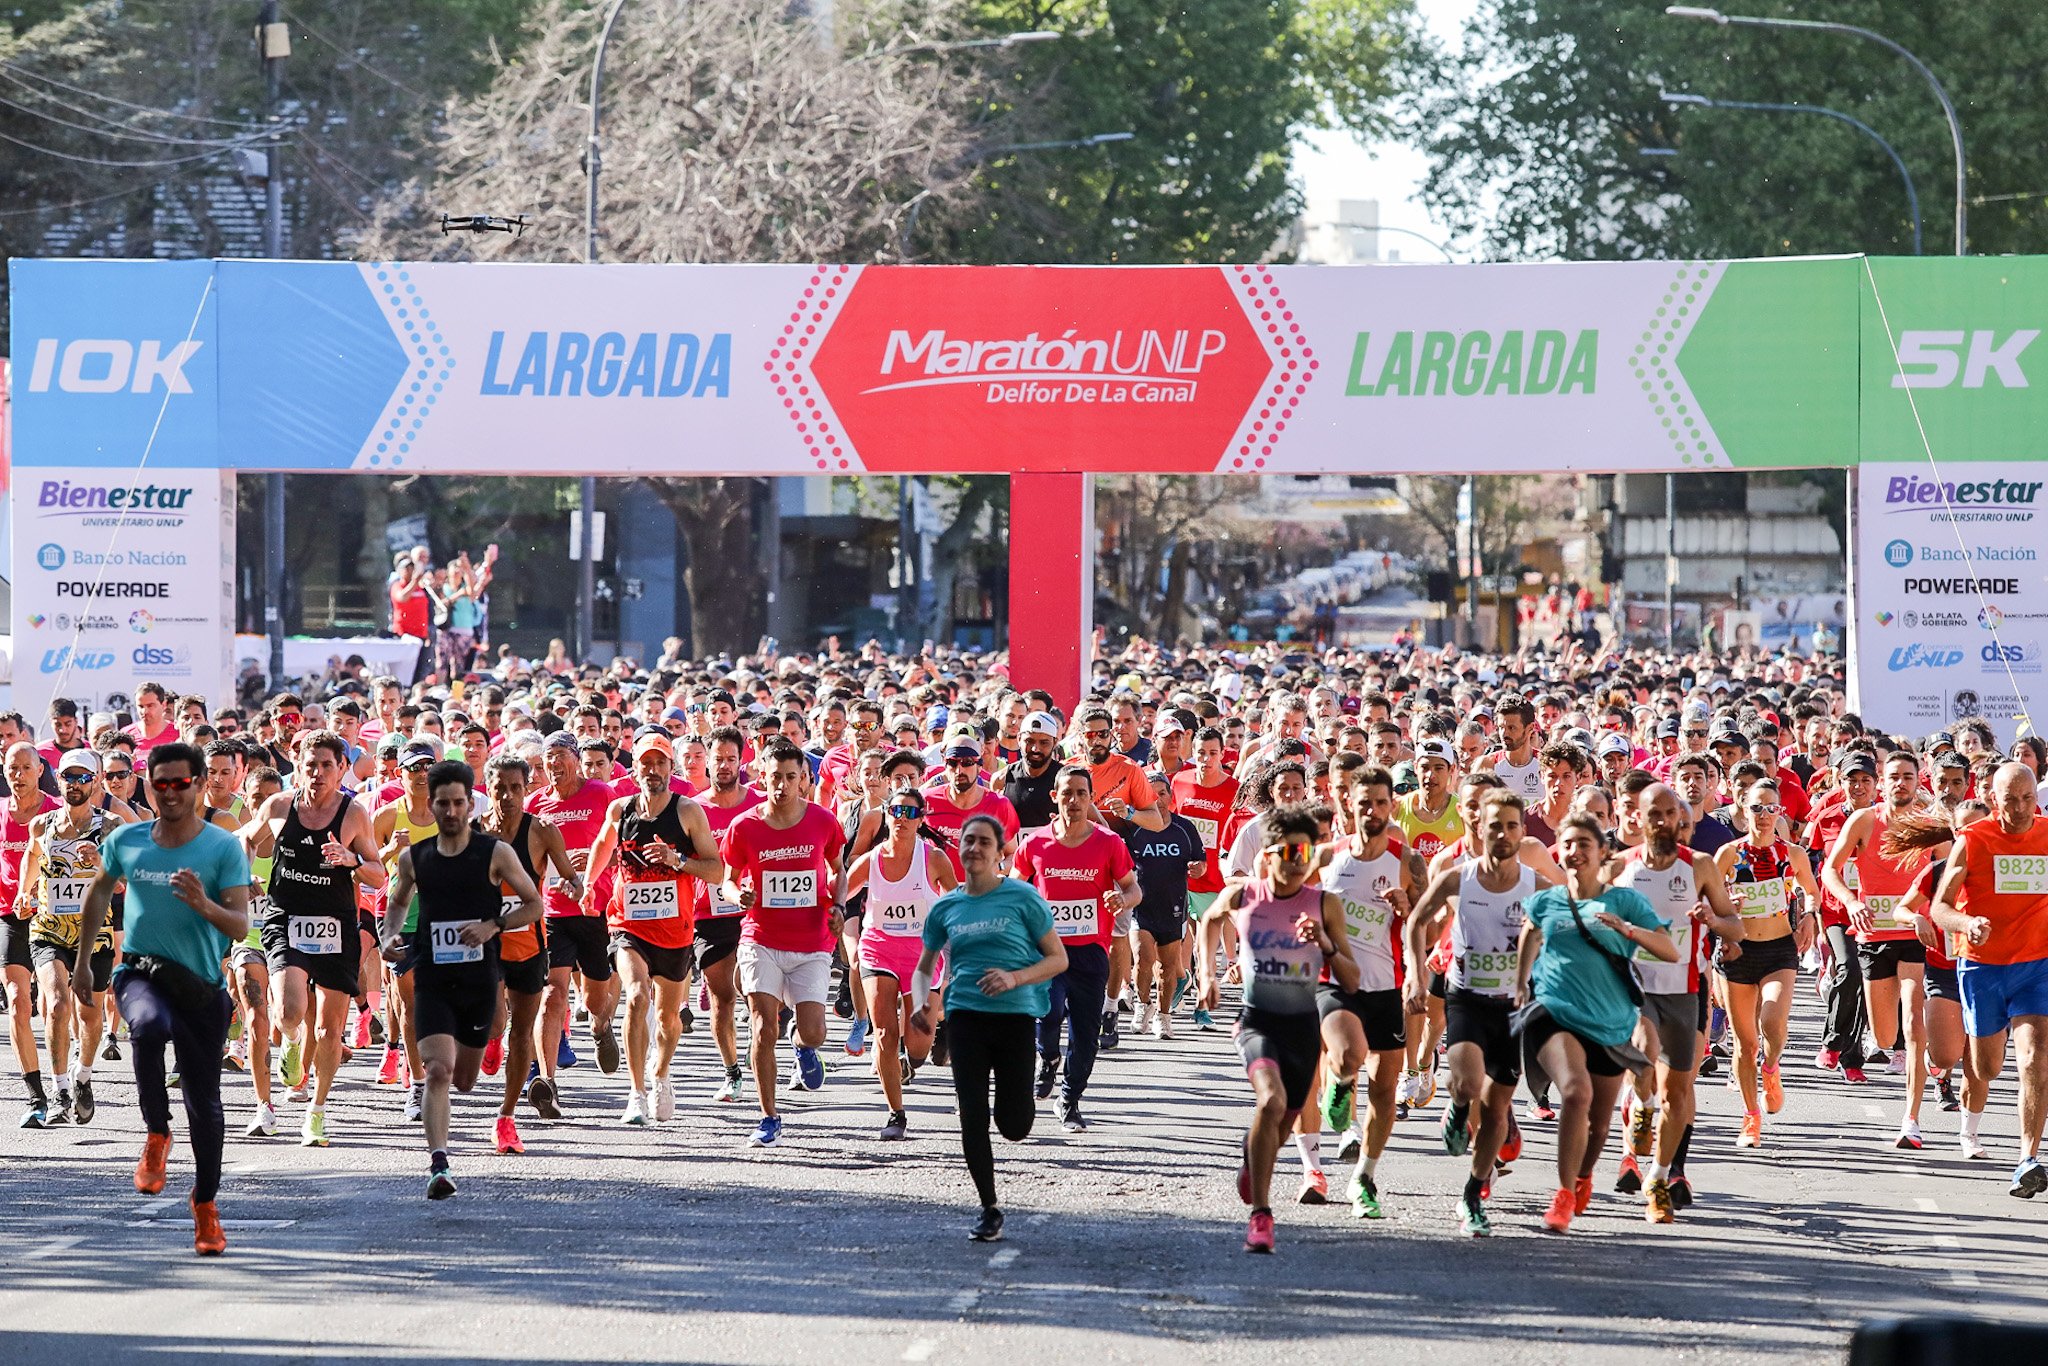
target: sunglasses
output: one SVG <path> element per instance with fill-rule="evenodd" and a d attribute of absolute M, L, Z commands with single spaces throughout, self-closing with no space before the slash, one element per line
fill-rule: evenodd
<path fill-rule="evenodd" d="M 1750 809 L 1760 814 L 1776 815 L 1780 810 L 1780 804 L 1776 803 L 1761 804 L 1752 804 Z"/>
<path fill-rule="evenodd" d="M 133 769 L 106 770 L 105 777 L 107 781 L 123 781 L 131 779 L 135 776 Z"/>
<path fill-rule="evenodd" d="M 152 778 L 149 785 L 157 792 L 161 793 L 186 791 L 195 786 L 197 779 L 188 777 L 184 778 Z"/>
<path fill-rule="evenodd" d="M 1107 738 L 1112 734 L 1109 729 L 1087 729 L 1082 732 L 1083 737 L 1090 740 Z"/>
<path fill-rule="evenodd" d="M 74 770 L 60 774 L 60 779 L 65 785 L 80 786 L 88 786 L 93 780 L 93 774 L 88 771 L 78 771 Z"/>
<path fill-rule="evenodd" d="M 288 726 L 296 726 L 300 724 L 303 718 L 301 713 L 295 712 L 280 712 L 275 718 L 276 724 Z"/>
<path fill-rule="evenodd" d="M 1708 731 L 1701 729 L 1699 730 L 1687 730 L 1684 733 L 1687 738 L 1705 738 L 1709 733 Z"/>
<path fill-rule="evenodd" d="M 239 733 L 239 724 L 231 720 L 222 720 L 215 723 L 217 731 L 223 736 Z"/>
<path fill-rule="evenodd" d="M 960 758 L 947 760 L 945 764 L 946 768 L 980 768 L 980 762 L 978 758 Z"/>
<path fill-rule="evenodd" d="M 895 818 L 904 820 L 917 819 L 922 819 L 925 813 L 923 807 L 913 804 L 891 805 L 887 810 L 889 815 Z"/>
<path fill-rule="evenodd" d="M 1306 862 L 1313 853 L 1314 845 L 1306 841 L 1291 841 L 1285 843 L 1267 846 L 1268 850 L 1284 861 L 1295 862 Z"/>
<path fill-rule="evenodd" d="M 854 723 L 852 728 L 856 733 L 863 734 L 867 734 L 872 733 L 880 728 L 876 724 L 864 722 Z"/>

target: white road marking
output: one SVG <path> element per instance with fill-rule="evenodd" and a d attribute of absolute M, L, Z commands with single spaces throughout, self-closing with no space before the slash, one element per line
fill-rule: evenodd
<path fill-rule="evenodd" d="M 76 1236 L 53 1239 L 22 1255 L 26 1259 L 39 1259 L 53 1256 L 80 1245 L 86 1240 Z"/>
<path fill-rule="evenodd" d="M 1956 1286 L 1974 1288 L 1981 1285 L 1980 1279 L 1975 1272 L 1965 1269 L 1952 1269 L 1950 1273 L 1952 1281 Z"/>
<path fill-rule="evenodd" d="M 180 1203 L 176 1198 L 165 1197 L 151 1200 L 134 1208 L 134 1213 L 146 1216 L 151 1216 L 171 1208 Z"/>
<path fill-rule="evenodd" d="M 926 1338 L 919 1338 L 911 1342 L 902 1355 L 901 1360 L 908 1362 L 923 1362 L 930 1358 L 937 1346 L 934 1340 Z"/>
<path fill-rule="evenodd" d="M 996 1251 L 990 1259 L 990 1267 L 995 1268 L 1005 1267 L 1016 1261 L 1021 1254 L 1021 1250 L 1012 1246 Z"/>
<path fill-rule="evenodd" d="M 1873 1118 L 1881 1118 L 1884 1113 L 1883 1109 L 1879 1106 L 1875 1105 L 1867 1105 L 1863 1106 L 1866 1116 Z"/>
<path fill-rule="evenodd" d="M 1935 1213 L 1939 1212 L 1939 1206 L 1936 1200 L 1924 1197 L 1915 1197 L 1915 1202 L 1922 1212 Z"/>
<path fill-rule="evenodd" d="M 1934 1240 L 1937 1245 L 1949 1250 L 1961 1250 L 1963 1245 L 1960 1238 L 1953 1235 L 1938 1235 Z"/>
<path fill-rule="evenodd" d="M 960 1315 L 970 1312 L 978 1302 L 981 1292 L 977 1289 L 968 1289 L 955 1294 L 948 1302 L 947 1308 L 949 1313 Z"/>
<path fill-rule="evenodd" d="M 293 1219 L 249 1219 L 227 1218 L 220 1221 L 223 1230 L 260 1231 L 292 1227 L 297 1221 Z M 192 1220 L 188 1217 L 168 1220 L 147 1219 L 130 1221 L 127 1227 L 136 1228 L 175 1227 L 186 1228 L 192 1226 Z"/>

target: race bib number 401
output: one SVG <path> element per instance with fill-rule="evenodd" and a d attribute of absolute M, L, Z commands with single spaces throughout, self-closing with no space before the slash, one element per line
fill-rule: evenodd
<path fill-rule="evenodd" d="M 480 962 L 483 957 L 483 946 L 464 943 L 460 937 L 464 930 L 478 923 L 474 921 L 451 922 L 441 921 L 430 925 L 430 942 L 432 962 L 437 965 L 455 965 Z"/>
<path fill-rule="evenodd" d="M 1097 937 L 1100 927 L 1100 898 L 1090 898 L 1085 900 L 1049 901 L 1049 905 L 1055 930 L 1059 937 L 1081 939 Z"/>

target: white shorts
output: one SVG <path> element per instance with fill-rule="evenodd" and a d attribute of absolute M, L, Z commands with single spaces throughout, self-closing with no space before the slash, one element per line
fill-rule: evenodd
<path fill-rule="evenodd" d="M 832 955 L 830 951 L 812 952 L 779 950 L 762 946 L 750 941 L 742 941 L 738 947 L 737 960 L 742 993 L 748 996 L 762 994 L 774 996 L 793 1007 L 805 1003 L 826 1004 L 830 993 Z"/>

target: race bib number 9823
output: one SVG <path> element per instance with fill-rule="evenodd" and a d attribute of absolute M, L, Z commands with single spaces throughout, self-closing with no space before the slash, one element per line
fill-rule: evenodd
<path fill-rule="evenodd" d="M 2048 894 L 2048 856 L 2003 854 L 1994 856 L 1994 894 L 2041 895 Z"/>

